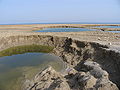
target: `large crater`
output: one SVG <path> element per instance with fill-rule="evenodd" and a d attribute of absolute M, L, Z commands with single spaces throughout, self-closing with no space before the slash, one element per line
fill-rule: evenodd
<path fill-rule="evenodd" d="M 100 43 L 91 42 L 81 41 L 66 37 L 61 37 L 46 35 L 17 35 L 19 36 L 15 35 L 17 36 L 13 36 L 5 37 L 0 39 L 0 51 L 1 51 L 8 48 L 15 46 L 26 45 L 36 44 L 37 45 L 54 46 L 55 47 L 52 53 L 54 53 L 56 55 L 61 57 L 66 64 L 71 66 L 78 71 L 81 71 L 82 65 L 85 61 L 92 61 L 96 62 L 101 65 L 102 69 L 108 72 L 109 76 L 109 79 L 114 83 L 120 88 L 120 53 L 113 50 L 110 50 L 108 46 L 99 44 Z"/>

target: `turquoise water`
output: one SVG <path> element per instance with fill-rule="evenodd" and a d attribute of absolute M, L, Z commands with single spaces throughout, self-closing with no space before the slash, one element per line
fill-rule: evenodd
<path fill-rule="evenodd" d="M 102 28 L 120 28 L 120 26 L 97 26 L 95 27 Z"/>
<path fill-rule="evenodd" d="M 54 70 L 61 71 L 64 67 L 64 65 L 60 57 L 56 56 L 52 54 L 42 53 L 23 53 L 25 54 L 20 54 L 9 56 L 0 57 L 0 90 L 20 90 L 21 81 L 24 80 L 24 77 L 29 78 L 31 78 L 37 73 L 41 70 L 48 66 L 49 65 L 54 66 L 52 67 L 56 69 Z"/>
<path fill-rule="evenodd" d="M 46 28 L 42 30 L 33 31 L 36 32 L 74 32 L 87 31 L 95 31 L 95 29 L 91 29 L 81 28 Z"/>
<path fill-rule="evenodd" d="M 36 32 L 74 32 L 87 31 L 101 31 L 99 30 L 93 29 L 79 28 L 46 28 L 42 30 L 33 31 Z M 104 31 L 106 32 L 119 33 L 120 33 L 120 31 Z"/>
<path fill-rule="evenodd" d="M 41 53 L 26 53 L 24 54 L 13 55 L 11 56 L 0 57 L 0 73 L 3 72 L 5 72 L 12 69 L 20 67 L 29 66 L 35 66 L 43 63 L 47 61 L 48 62 L 52 62 L 50 61 L 58 60 L 56 61 L 60 60 L 60 58 L 56 56 L 51 54 Z"/>

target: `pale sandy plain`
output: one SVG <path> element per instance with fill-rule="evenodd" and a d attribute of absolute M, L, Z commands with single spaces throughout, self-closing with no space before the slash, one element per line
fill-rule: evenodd
<path fill-rule="evenodd" d="M 34 32 L 34 30 L 39 30 L 45 28 L 71 28 L 71 27 L 74 28 L 80 28 L 78 27 L 85 28 L 90 28 L 90 26 L 103 26 L 107 25 L 114 26 L 120 26 L 120 24 L 32 24 L 30 25 L 0 25 L 0 38 L 2 38 L 12 36 L 20 35 L 24 36 L 29 35 L 49 35 L 56 36 L 65 37 L 69 37 L 82 41 L 95 42 L 106 45 L 110 46 L 110 48 L 115 49 L 119 51 L 120 50 L 119 46 L 120 48 L 120 33 L 117 33 L 105 32 L 99 29 L 97 30 L 99 31 L 89 31 L 73 32 Z"/>

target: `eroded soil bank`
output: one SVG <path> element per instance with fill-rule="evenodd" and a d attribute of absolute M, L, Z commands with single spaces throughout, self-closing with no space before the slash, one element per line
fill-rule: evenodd
<path fill-rule="evenodd" d="M 120 54 L 118 51 L 112 50 L 106 45 L 102 45 L 98 43 L 92 42 L 82 41 L 67 37 L 63 37 L 48 35 L 15 35 L 17 36 L 12 36 L 0 38 L 0 50 L 2 50 L 15 46 L 26 45 L 30 45 L 32 44 L 50 46 L 55 47 L 52 53 L 53 53 L 58 56 L 60 56 L 67 65 L 68 67 L 65 74 L 64 75 L 57 72 L 52 69 L 52 67 L 50 67 L 45 70 L 37 75 L 36 76 L 33 80 L 26 83 L 25 84 L 24 89 L 27 90 L 35 90 L 39 89 L 41 90 L 53 88 L 56 90 L 57 87 L 60 90 L 64 90 L 61 87 L 60 89 L 61 85 L 67 86 L 64 89 L 70 90 L 74 90 L 83 89 L 81 90 L 90 89 L 98 89 L 107 90 L 104 88 L 109 88 L 109 90 L 115 90 L 119 89 L 116 87 L 120 87 Z M 74 86 L 73 82 L 75 82 L 77 86 Z M 45 81 L 43 80 L 46 78 L 47 78 Z M 82 82 L 86 82 L 87 83 L 82 83 Z M 85 77 L 87 78 L 82 78 Z M 44 84 L 39 84 L 42 83 Z"/>

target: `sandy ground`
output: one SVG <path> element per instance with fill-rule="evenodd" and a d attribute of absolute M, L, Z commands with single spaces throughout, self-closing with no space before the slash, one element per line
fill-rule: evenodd
<path fill-rule="evenodd" d="M 68 37 L 76 39 L 81 41 L 96 42 L 101 44 L 108 45 L 113 49 L 119 50 L 120 52 L 120 33 L 102 32 L 104 31 L 89 31 L 73 32 L 46 32 L 48 33 L 44 32 L 33 32 L 33 30 L 37 28 L 38 30 L 38 28 L 49 27 L 69 26 L 77 26 L 81 27 L 86 25 L 88 24 L 55 24 L 41 25 L 35 24 L 37 25 L 0 25 L 0 38 L 5 37 L 19 35 L 50 35 L 55 36 Z M 90 24 L 93 25 L 95 24 Z"/>

